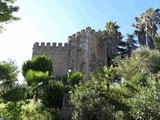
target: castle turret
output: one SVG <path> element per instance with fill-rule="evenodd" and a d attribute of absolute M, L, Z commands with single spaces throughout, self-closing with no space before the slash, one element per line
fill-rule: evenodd
<path fill-rule="evenodd" d="M 81 30 L 82 31 L 76 33 L 71 36 L 69 36 L 69 60 L 68 67 L 73 71 L 79 71 L 83 72 L 86 76 L 87 81 L 89 78 L 90 72 L 93 72 L 96 68 L 96 67 L 100 66 L 107 65 L 107 55 L 105 51 L 106 49 L 106 47 L 103 41 L 100 41 L 99 33 L 98 33 L 93 29 L 90 28 L 90 27 L 86 27 L 88 28 Z"/>

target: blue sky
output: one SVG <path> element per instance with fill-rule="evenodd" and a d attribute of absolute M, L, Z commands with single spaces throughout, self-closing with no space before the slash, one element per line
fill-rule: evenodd
<path fill-rule="evenodd" d="M 133 33 L 134 29 L 130 26 L 135 22 L 134 18 L 138 16 L 147 9 L 151 7 L 158 8 L 160 4 L 160 0 L 17 0 L 16 4 L 20 7 L 20 11 L 16 15 L 22 17 L 20 21 L 12 23 L 6 26 L 7 30 L 0 34 L 1 45 L 0 46 L 0 61 L 10 58 L 17 61 L 20 69 L 23 62 L 31 58 L 32 54 L 32 47 L 35 42 L 63 42 L 61 43 L 67 42 L 68 36 L 73 34 L 89 26 L 96 30 L 103 30 L 106 23 L 111 20 L 116 22 L 121 27 L 120 30 L 124 36 L 128 33 Z"/>
<path fill-rule="evenodd" d="M 120 0 L 122 1 L 116 0 L 47 0 L 47 2 L 44 2 L 44 0 L 28 0 L 25 2 L 26 0 L 21 0 L 19 3 L 21 4 L 21 8 L 27 16 L 31 19 L 33 23 L 37 25 L 38 29 L 45 35 L 46 41 L 51 41 L 55 40 L 60 42 L 65 41 L 67 41 L 68 36 L 89 26 L 97 30 L 102 29 L 103 29 L 107 21 L 111 20 L 116 21 L 119 26 L 121 26 L 121 32 L 124 34 L 128 33 L 132 33 L 134 29 L 130 26 L 135 22 L 134 19 L 137 15 L 138 16 L 144 11 L 150 7 L 156 8 L 159 3 L 160 5 L 160 0 L 139 0 L 141 1 L 133 0 Z"/>

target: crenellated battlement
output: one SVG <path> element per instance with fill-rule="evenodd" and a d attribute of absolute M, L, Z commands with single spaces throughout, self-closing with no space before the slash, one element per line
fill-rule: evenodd
<path fill-rule="evenodd" d="M 111 39 L 109 39 L 101 40 L 103 39 L 100 32 L 96 31 L 90 27 L 88 27 L 68 37 L 68 42 L 66 43 L 58 43 L 54 42 L 52 43 L 48 42 L 44 42 L 38 43 L 40 42 L 35 42 L 33 46 L 33 52 L 32 57 L 34 57 L 40 55 L 44 55 L 51 56 L 53 65 L 53 69 L 55 76 L 56 76 L 60 77 L 65 75 L 68 71 L 69 68 L 73 71 L 71 72 L 78 71 L 82 72 L 86 75 L 86 79 L 89 80 L 89 75 L 92 71 L 96 70 L 96 67 L 107 65 L 108 65 L 108 60 L 110 60 L 117 50 L 116 51 L 117 42 L 113 43 L 115 42 Z"/>
<path fill-rule="evenodd" d="M 35 42 L 35 45 L 34 43 L 33 48 L 66 48 L 67 50 L 68 46 L 68 43 L 63 43 L 65 44 L 61 43 L 59 43 L 57 44 L 56 42 L 50 43 L 51 42 L 43 43 L 45 42 L 38 43 L 40 42 Z"/>
<path fill-rule="evenodd" d="M 96 31 L 90 27 L 85 28 L 87 29 L 83 29 L 75 34 L 72 34 L 72 35 L 68 37 L 68 41 L 77 39 L 78 37 L 85 34 L 89 32 L 92 34 L 96 33 Z"/>

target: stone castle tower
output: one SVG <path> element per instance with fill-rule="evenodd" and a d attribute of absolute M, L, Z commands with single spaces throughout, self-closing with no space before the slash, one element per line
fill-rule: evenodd
<path fill-rule="evenodd" d="M 97 32 L 89 27 L 87 27 L 87 28 L 80 31 L 73 35 L 68 37 L 68 43 L 64 43 L 64 45 L 61 44 L 63 43 L 58 43 L 58 45 L 55 43 L 49 44 L 51 43 L 46 43 L 46 45 L 43 41 L 40 45 L 37 41 L 33 47 L 33 51 L 32 58 L 39 55 L 44 55 L 51 56 L 53 65 L 53 70 L 55 75 L 59 77 L 63 76 L 67 73 L 69 69 L 73 72 L 75 71 L 79 71 L 85 74 L 88 81 L 90 72 L 94 71 L 98 66 L 108 66 L 108 62 L 109 56 L 113 56 L 116 52 L 115 52 L 117 48 L 115 47 L 118 43 L 108 40 L 107 41 L 102 39 L 99 32 Z"/>

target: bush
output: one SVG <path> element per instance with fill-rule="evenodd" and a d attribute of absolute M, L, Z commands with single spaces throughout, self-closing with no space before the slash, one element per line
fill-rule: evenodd
<path fill-rule="evenodd" d="M 74 85 L 78 85 L 81 80 L 82 82 L 85 76 L 83 73 L 77 71 L 75 72 L 71 75 L 68 74 L 67 78 L 68 84 L 72 87 L 74 87 Z"/>
<path fill-rule="evenodd" d="M 110 91 L 106 91 L 105 82 L 102 82 L 102 81 L 95 78 L 92 78 L 91 80 L 87 82 L 81 83 L 78 85 L 74 87 L 76 88 L 72 91 L 71 96 L 71 103 L 73 106 L 73 110 L 72 119 L 75 120 L 85 120 L 83 119 L 90 120 L 97 120 L 114 119 L 118 118 L 123 117 L 123 111 L 122 114 L 118 113 L 119 111 L 117 110 L 116 112 L 116 107 L 114 104 L 115 100 L 118 107 L 118 101 L 120 100 L 114 99 L 117 95 L 112 90 L 110 94 L 108 94 L 106 93 Z M 113 97 L 111 100 L 111 95 L 115 95 Z"/>
<path fill-rule="evenodd" d="M 33 105 L 33 103 L 28 106 L 24 107 L 22 116 L 22 120 L 60 120 L 61 114 L 61 113 L 60 109 L 53 109 L 55 108 L 51 109 L 46 108 L 40 103 L 42 102 L 39 102 Z"/>
<path fill-rule="evenodd" d="M 62 82 L 58 81 L 55 81 L 53 80 L 49 82 L 49 84 L 44 86 L 42 92 L 41 96 L 42 104 L 47 108 L 60 108 L 60 110 L 62 106 L 63 96 L 65 92 L 65 88 Z"/>
<path fill-rule="evenodd" d="M 1 96 L 5 102 L 16 102 L 24 100 L 27 98 L 27 92 L 26 88 L 18 86 L 16 87 L 11 89 L 6 91 L 6 92 L 1 95 Z"/>
<path fill-rule="evenodd" d="M 48 71 L 50 76 L 53 72 L 52 61 L 50 57 L 44 56 L 38 56 L 34 58 L 32 59 L 34 60 L 29 60 L 23 63 L 22 67 L 22 71 L 24 78 L 26 75 L 28 70 L 31 70 L 29 69 L 36 71 L 40 71 L 44 72 L 44 73 Z"/>
<path fill-rule="evenodd" d="M 47 111 L 43 108 L 41 107 L 41 103 L 38 103 L 33 106 L 29 106 L 28 108 L 28 106 L 23 109 L 22 120 L 55 120 L 51 118 L 53 117 L 52 116 L 51 113 Z"/>
<path fill-rule="evenodd" d="M 21 102 L 9 102 L 8 105 L 7 103 L 3 109 L 0 109 L 0 118 L 3 118 L 5 120 L 21 120 L 22 110 L 22 105 L 25 103 Z"/>

